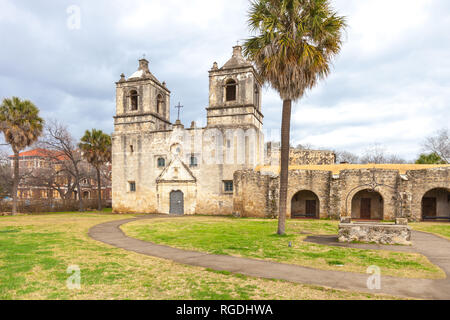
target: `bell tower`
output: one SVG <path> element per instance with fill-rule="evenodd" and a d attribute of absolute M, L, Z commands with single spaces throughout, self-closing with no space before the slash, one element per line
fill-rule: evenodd
<path fill-rule="evenodd" d="M 149 71 L 149 61 L 144 58 L 139 60 L 139 65 L 138 70 L 127 79 L 123 73 L 120 80 L 116 84 L 116 103 L 115 132 L 140 131 L 154 131 L 170 129 L 171 125 L 170 118 L 170 91 L 166 86 L 165 82 L 161 82 Z"/>
<path fill-rule="evenodd" d="M 233 54 L 231 58 L 220 70 L 215 62 L 209 73 L 210 82 L 209 93 L 209 106 L 207 109 L 207 127 L 252 127 L 261 130 L 263 122 L 263 115 L 261 112 L 261 83 L 252 64 L 245 59 L 242 54 L 242 47 L 238 45 L 233 48 Z"/>

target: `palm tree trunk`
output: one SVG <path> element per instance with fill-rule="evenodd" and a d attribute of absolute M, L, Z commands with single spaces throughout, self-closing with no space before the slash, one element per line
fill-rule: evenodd
<path fill-rule="evenodd" d="M 102 206 L 101 191 L 100 169 L 99 168 L 95 168 L 97 169 L 97 174 L 98 190 L 98 211 L 100 211 L 102 210 Z"/>
<path fill-rule="evenodd" d="M 279 208 L 278 231 L 279 235 L 285 235 L 286 214 L 287 194 L 288 180 L 289 166 L 290 144 L 290 130 L 291 112 L 292 100 L 284 100 L 283 103 L 282 119 L 281 136 L 281 156 L 280 181 Z"/>
<path fill-rule="evenodd" d="M 13 199 L 12 210 L 12 215 L 16 215 L 17 213 L 17 200 L 18 202 L 17 195 L 19 183 L 19 152 L 15 151 L 14 152 L 14 161 L 13 159 L 14 169 L 13 183 L 12 194 Z"/>

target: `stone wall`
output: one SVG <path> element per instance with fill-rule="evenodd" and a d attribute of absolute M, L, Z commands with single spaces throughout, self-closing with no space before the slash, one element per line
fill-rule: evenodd
<path fill-rule="evenodd" d="M 235 190 L 233 200 L 233 211 L 242 216 L 273 217 L 278 217 L 279 199 L 279 176 L 273 174 L 250 170 L 235 172 L 234 179 Z M 291 217 L 291 200 L 299 191 L 313 191 L 319 198 L 319 214 L 321 218 L 329 217 L 330 189 L 331 172 L 325 171 L 310 171 L 296 170 L 290 172 L 288 191 L 287 216 Z"/>
<path fill-rule="evenodd" d="M 319 198 L 319 206 L 320 218 L 327 218 L 352 217 L 360 220 L 360 203 L 354 204 L 363 198 L 371 199 L 372 219 L 393 221 L 397 218 L 405 217 L 412 221 L 420 221 L 422 217 L 422 199 L 428 191 L 438 188 L 444 191 L 439 194 L 438 200 L 443 202 L 446 198 L 440 194 L 450 189 L 450 167 L 443 167 L 423 170 L 412 170 L 402 174 L 397 170 L 375 169 L 343 170 L 338 174 L 334 174 L 330 171 L 308 170 L 290 170 L 289 178 L 287 208 L 287 217 L 291 217 L 291 201 L 296 194 L 301 191 L 311 191 Z M 236 172 L 234 176 L 235 192 L 233 199 L 233 211 L 243 216 L 274 217 L 278 215 L 279 177 L 270 171 L 260 171 L 246 170 Z M 450 206 L 438 203 L 438 214 L 443 215 L 443 211 Z"/>
<path fill-rule="evenodd" d="M 406 201 L 405 212 L 406 216 L 412 220 L 422 220 L 422 200 L 425 194 L 429 191 L 437 188 L 441 188 L 450 191 L 450 168 L 446 168 L 441 168 L 422 170 L 416 170 L 408 171 L 404 177 L 405 180 L 402 185 L 402 192 L 403 196 Z"/>
<path fill-rule="evenodd" d="M 278 203 L 278 197 L 275 197 L 276 190 L 271 190 L 275 184 L 277 179 L 273 176 L 269 174 L 264 174 L 251 170 L 243 170 L 234 173 L 233 213 L 242 217 L 257 217 L 270 218 L 274 217 Z"/>
<path fill-rule="evenodd" d="M 404 245 L 411 245 L 411 228 L 406 225 L 386 224 L 360 223 L 341 223 L 339 226 L 339 242 L 357 242 L 372 243 L 388 245 L 393 245 L 397 244 Z"/>
<path fill-rule="evenodd" d="M 339 176 L 340 202 L 340 210 L 341 216 L 352 216 L 352 199 L 360 192 L 371 188 L 375 178 L 376 183 L 379 185 L 375 190 L 382 196 L 384 209 L 383 220 L 393 220 L 400 214 L 398 205 L 400 204 L 397 193 L 398 189 L 398 184 L 400 179 L 398 171 L 394 170 L 370 169 L 365 169 L 363 170 L 347 170 L 341 171 Z"/>
<path fill-rule="evenodd" d="M 333 151 L 312 150 L 308 150 L 292 148 L 290 150 L 290 166 L 311 165 L 328 165 L 335 164 L 336 160 L 336 155 Z M 279 144 L 269 143 L 266 144 L 266 152 L 265 165 L 272 166 L 278 166 L 280 162 L 280 149 Z"/>

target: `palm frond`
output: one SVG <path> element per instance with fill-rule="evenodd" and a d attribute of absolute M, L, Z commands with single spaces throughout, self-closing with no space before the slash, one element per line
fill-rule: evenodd
<path fill-rule="evenodd" d="M 251 30 L 255 35 L 244 42 L 244 53 L 248 59 L 254 62 L 257 71 L 262 80 L 277 90 L 283 99 L 297 100 L 302 97 L 305 91 L 315 86 L 319 80 L 324 78 L 329 74 L 333 58 L 339 53 L 343 42 L 342 37 L 346 24 L 345 17 L 340 17 L 332 10 L 328 0 L 252 0 L 250 6 L 248 23 Z"/>

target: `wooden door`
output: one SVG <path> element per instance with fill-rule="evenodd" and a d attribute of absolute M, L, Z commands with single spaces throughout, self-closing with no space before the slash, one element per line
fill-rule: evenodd
<path fill-rule="evenodd" d="M 422 208 L 423 216 L 424 219 L 433 218 L 435 218 L 437 215 L 437 205 L 436 198 L 423 198 Z"/>
<path fill-rule="evenodd" d="M 184 196 L 182 192 L 180 191 L 172 191 L 170 195 L 170 214 L 181 215 L 185 214 L 184 213 Z"/>
<path fill-rule="evenodd" d="M 371 218 L 371 199 L 369 198 L 362 198 L 361 200 L 360 217 L 361 219 L 365 219 L 370 220 Z"/>
<path fill-rule="evenodd" d="M 306 216 L 309 217 L 316 217 L 316 200 L 306 200 Z"/>

